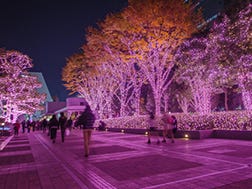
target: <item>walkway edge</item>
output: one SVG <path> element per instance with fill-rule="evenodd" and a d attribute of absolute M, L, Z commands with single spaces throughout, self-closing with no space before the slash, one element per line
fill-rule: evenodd
<path fill-rule="evenodd" d="M 15 135 L 12 135 L 10 136 L 4 141 L 0 144 L 0 151 L 2 151 L 9 142 L 14 136 Z"/>

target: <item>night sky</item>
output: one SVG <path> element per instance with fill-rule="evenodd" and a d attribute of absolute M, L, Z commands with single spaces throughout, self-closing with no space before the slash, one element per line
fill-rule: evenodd
<path fill-rule="evenodd" d="M 85 29 L 89 26 L 96 26 L 96 23 L 103 20 L 107 14 L 117 12 L 127 6 L 127 0 L 74 0 L 70 1 L 38 0 L 23 0 L 6 0 L 0 2 L 0 48 L 4 48 L 7 50 L 16 50 L 32 58 L 34 66 L 30 71 L 42 72 L 52 97 L 56 96 L 62 101 L 64 102 L 69 93 L 65 88 L 61 79 L 62 68 L 66 65 L 66 58 L 76 53 L 80 52 L 80 47 L 85 43 Z M 204 13 L 206 18 L 211 16 L 220 10 L 223 1 L 218 0 L 203 0 L 202 3 L 203 8 L 205 8 Z"/>
<path fill-rule="evenodd" d="M 66 90 L 61 79 L 62 68 L 66 65 L 66 58 L 72 55 L 72 54 L 80 52 L 80 48 L 85 40 L 85 29 L 89 26 L 95 26 L 97 22 L 102 21 L 108 13 L 119 12 L 122 8 L 127 6 L 127 0 L 87 0 L 57 1 L 59 2 L 45 0 L 39 1 L 36 0 L 32 1 L 18 1 L 6 0 L 0 2 L 0 48 L 4 48 L 7 50 L 16 50 L 32 58 L 34 67 L 30 71 L 42 72 L 52 97 L 56 96 L 62 101 L 64 101 L 68 95 L 69 91 Z"/>

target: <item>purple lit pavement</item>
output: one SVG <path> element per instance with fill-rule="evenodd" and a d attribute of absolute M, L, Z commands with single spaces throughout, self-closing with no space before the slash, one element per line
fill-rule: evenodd
<path fill-rule="evenodd" d="M 175 143 L 170 143 L 170 141 L 157 145 L 155 140 L 153 139 L 151 144 L 147 144 L 147 138 L 143 135 L 126 134 L 120 133 L 94 131 L 92 137 L 90 157 L 86 158 L 84 156 L 82 133 L 78 130 L 73 130 L 70 136 L 66 136 L 65 143 L 61 142 L 59 134 L 54 145 L 47 135 L 41 131 L 32 132 L 28 134 L 21 134 L 17 137 L 13 137 L 0 153 L 0 189 L 7 189 L 90 189 L 155 189 L 206 189 L 210 188 L 227 189 L 238 188 L 247 189 L 252 188 L 252 142 L 239 140 L 208 139 L 196 140 L 176 139 Z"/>

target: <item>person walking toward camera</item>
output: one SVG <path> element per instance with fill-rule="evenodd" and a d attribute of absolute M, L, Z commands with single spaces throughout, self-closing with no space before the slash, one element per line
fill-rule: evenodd
<path fill-rule="evenodd" d="M 59 123 L 57 119 L 55 113 L 50 120 L 48 125 L 49 125 L 50 132 L 50 136 L 54 144 L 56 142 L 57 130 L 59 127 Z"/>
<path fill-rule="evenodd" d="M 61 112 L 60 114 L 59 121 L 59 125 L 61 132 L 61 139 L 63 143 L 65 138 L 65 134 L 66 126 L 67 118 L 64 114 L 64 112 Z"/>
<path fill-rule="evenodd" d="M 89 105 L 87 103 L 85 110 L 81 114 L 76 121 L 76 125 L 81 127 L 83 131 L 84 145 L 85 157 L 88 157 L 89 155 L 89 147 L 91 139 L 92 129 L 93 131 L 93 125 L 95 121 L 95 116 L 92 111 Z"/>

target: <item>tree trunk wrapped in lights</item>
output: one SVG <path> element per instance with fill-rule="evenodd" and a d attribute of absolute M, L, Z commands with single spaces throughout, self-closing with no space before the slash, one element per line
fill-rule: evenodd
<path fill-rule="evenodd" d="M 207 50 L 208 50 L 207 45 L 207 40 L 204 38 L 196 38 L 196 37 L 183 43 L 178 51 L 176 56 L 178 63 L 178 68 L 175 75 L 176 79 L 179 83 L 183 82 L 190 87 L 195 111 L 201 114 L 206 114 L 211 112 L 211 95 L 215 93 L 214 80 L 217 73 L 214 71 L 216 68 L 214 64 L 208 64 L 211 62 L 212 58 L 210 54 Z"/>

